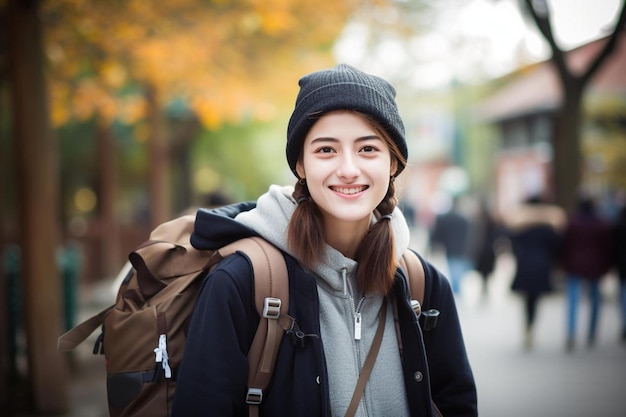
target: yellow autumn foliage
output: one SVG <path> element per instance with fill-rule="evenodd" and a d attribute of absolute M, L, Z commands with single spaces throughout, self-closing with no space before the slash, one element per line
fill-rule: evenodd
<path fill-rule="evenodd" d="M 56 0 L 42 4 L 43 29 L 50 75 L 53 122 L 58 125 L 72 118 L 85 119 L 97 113 L 109 120 L 119 119 L 128 122 L 139 120 L 146 107 L 139 93 L 128 95 L 128 89 L 140 90 L 143 85 L 152 85 L 160 94 L 158 99 L 162 106 L 170 99 L 184 100 L 207 128 L 216 129 L 226 122 L 236 123 L 244 119 L 267 120 L 275 116 L 277 108 L 291 103 L 297 89 L 297 79 L 302 73 L 332 64 L 331 47 L 356 4 L 354 0 L 250 0 L 226 1 L 176 0 L 155 3 L 142 0 Z"/>

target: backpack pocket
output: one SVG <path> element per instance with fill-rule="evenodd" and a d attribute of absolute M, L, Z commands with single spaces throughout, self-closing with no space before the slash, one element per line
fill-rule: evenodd
<path fill-rule="evenodd" d="M 107 385 L 109 412 L 110 417 L 164 417 L 170 415 L 175 389 L 175 381 L 162 379 L 154 382 L 154 371 L 134 371 L 107 375 Z"/>
<path fill-rule="evenodd" d="M 143 387 L 144 381 L 143 376 L 144 372 L 138 371 L 136 372 L 127 372 L 107 375 L 107 390 L 109 406 L 113 408 L 124 408 L 131 404 L 139 395 Z"/>

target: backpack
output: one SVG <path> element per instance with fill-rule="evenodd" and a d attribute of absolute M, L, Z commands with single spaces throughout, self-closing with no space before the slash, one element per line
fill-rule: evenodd
<path fill-rule="evenodd" d="M 189 322 L 203 278 L 219 261 L 236 252 L 244 252 L 250 259 L 253 267 L 255 288 L 255 304 L 261 319 L 248 355 L 249 369 L 247 402 L 251 416 L 256 415 L 265 389 L 270 381 L 283 335 L 299 332 L 292 318 L 287 315 L 289 298 L 287 269 L 282 253 L 275 247 L 260 237 L 243 238 L 217 250 L 197 250 L 189 243 L 196 215 L 186 215 L 162 224 L 153 230 L 148 239 L 129 254 L 130 268 L 118 291 L 115 303 L 61 335 L 58 340 L 58 350 L 71 352 L 100 326 L 102 330 L 95 343 L 93 354 L 104 354 L 107 374 L 107 397 L 110 417 L 166 417 L 170 415 L 176 384 L 176 374 L 182 358 Z M 400 264 L 407 273 L 415 310 L 418 314 L 424 291 L 424 271 L 417 256 L 408 250 Z"/>

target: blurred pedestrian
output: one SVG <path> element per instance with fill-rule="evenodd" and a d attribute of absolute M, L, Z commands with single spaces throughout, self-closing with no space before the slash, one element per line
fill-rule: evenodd
<path fill-rule="evenodd" d="M 448 269 L 448 273 L 452 289 L 455 294 L 460 294 L 461 281 L 463 277 L 472 267 L 472 263 L 469 254 L 470 223 L 466 216 L 460 211 L 460 199 L 455 196 L 449 209 L 436 216 L 430 239 L 432 248 L 436 250 L 441 250 L 445 253 Z"/>
<path fill-rule="evenodd" d="M 576 325 L 581 287 L 584 283 L 589 292 L 590 312 L 587 340 L 588 345 L 591 346 L 595 343 L 599 311 L 601 302 L 600 287 L 601 278 L 611 269 L 613 249 L 610 228 L 610 224 L 599 215 L 594 202 L 591 198 L 583 197 L 579 201 L 575 211 L 570 215 L 564 232 L 561 256 L 561 267 L 566 274 L 567 296 L 567 329 L 566 350 L 571 351 L 575 346 Z"/>
<path fill-rule="evenodd" d="M 488 281 L 495 268 L 496 256 L 495 244 L 499 233 L 499 227 L 488 207 L 486 202 L 482 201 L 478 210 L 478 213 L 472 227 L 472 242 L 474 266 L 475 270 L 481 275 L 482 281 L 482 291 L 485 298 L 488 294 Z"/>
<path fill-rule="evenodd" d="M 626 205 L 624 205 L 620 211 L 613 228 L 614 258 L 614 264 L 616 268 L 619 279 L 620 289 L 620 300 L 619 304 L 621 311 L 622 326 L 621 333 L 621 338 L 622 342 L 626 343 Z"/>
<path fill-rule="evenodd" d="M 528 199 L 516 209 L 507 213 L 505 217 L 505 223 L 516 263 L 516 269 L 511 288 L 514 292 L 520 293 L 524 300 L 525 323 L 524 344 L 527 349 L 531 349 L 533 342 L 533 327 L 535 322 L 538 303 L 542 296 L 553 290 L 552 279 L 552 274 L 558 258 L 558 253 L 561 241 L 561 232 L 565 222 L 565 213 L 557 206 L 547 203 L 537 195 Z"/>

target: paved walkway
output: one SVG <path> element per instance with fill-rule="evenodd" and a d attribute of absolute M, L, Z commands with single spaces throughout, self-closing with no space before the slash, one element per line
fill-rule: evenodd
<path fill-rule="evenodd" d="M 608 279 L 603 286 L 604 303 L 601 312 L 596 346 L 588 348 L 585 343 L 589 306 L 585 299 L 581 301 L 576 348 L 570 353 L 565 352 L 565 300 L 561 292 L 544 298 L 540 301 L 532 349 L 528 350 L 523 346 L 523 308 L 521 300 L 509 291 L 509 286 L 513 263 L 506 255 L 499 260 L 498 272 L 490 283 L 488 299 L 482 298 L 480 277 L 472 274 L 466 276 L 458 302 L 460 315 L 468 352 L 475 374 L 479 398 L 480 417 L 526 417 L 530 416 L 553 417 L 626 417 L 626 345 L 619 340 L 620 323 L 617 302 L 617 279 Z"/>
<path fill-rule="evenodd" d="M 582 301 L 579 329 L 579 343 L 573 352 L 566 353 L 564 347 L 564 299 L 560 293 L 543 299 L 539 307 L 534 344 L 531 350 L 524 349 L 522 339 L 523 318 L 521 300 L 508 291 L 513 264 L 509 256 L 502 256 L 499 261 L 497 271 L 490 283 L 488 298 L 482 298 L 480 279 L 472 273 L 467 275 L 462 285 L 462 292 L 458 299 L 458 306 L 469 356 L 473 366 L 478 388 L 480 417 L 626 417 L 626 345 L 618 343 L 619 323 L 616 294 L 616 283 L 609 280 L 603 288 L 604 302 L 600 318 L 599 341 L 592 350 L 583 344 L 588 308 L 586 301 Z M 91 355 L 91 340 L 83 344 L 74 354 L 75 369 L 71 379 L 71 413 L 66 417 L 107 417 L 104 358 Z M 84 290 L 81 302 L 81 319 L 111 302 L 113 296 L 107 285 Z M 432 260 L 443 268 L 441 260 L 436 257 Z"/>

